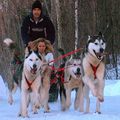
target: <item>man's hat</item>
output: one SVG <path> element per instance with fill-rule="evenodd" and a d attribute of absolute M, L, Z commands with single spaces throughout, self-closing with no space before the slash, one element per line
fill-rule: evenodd
<path fill-rule="evenodd" d="M 35 8 L 39 8 L 41 11 L 42 7 L 41 2 L 38 0 L 36 0 L 32 5 L 32 10 Z"/>

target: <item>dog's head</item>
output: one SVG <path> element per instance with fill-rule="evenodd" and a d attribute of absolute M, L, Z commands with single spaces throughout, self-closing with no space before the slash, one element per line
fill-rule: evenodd
<path fill-rule="evenodd" d="M 71 59 L 73 60 L 69 61 L 70 66 L 67 67 L 71 67 L 68 69 L 72 69 L 71 70 L 74 74 L 78 76 L 79 75 L 81 75 L 81 60 L 79 59 Z"/>
<path fill-rule="evenodd" d="M 102 33 L 97 34 L 99 35 L 93 36 L 88 36 L 87 49 L 86 47 L 87 51 L 88 52 L 99 59 L 100 60 L 103 58 L 106 46 L 105 40 L 103 35 L 102 34 Z"/>
<path fill-rule="evenodd" d="M 65 76 L 66 74 L 65 79 L 69 79 L 70 76 L 74 78 L 75 79 L 80 78 L 82 74 L 81 60 L 78 58 L 75 58 L 71 59 L 66 62 L 65 69 Z"/>
<path fill-rule="evenodd" d="M 29 72 L 33 74 L 36 74 L 40 69 L 43 63 L 43 59 L 42 58 L 39 54 L 38 52 L 33 51 L 32 50 L 26 58 L 25 57 L 24 65 Z"/>

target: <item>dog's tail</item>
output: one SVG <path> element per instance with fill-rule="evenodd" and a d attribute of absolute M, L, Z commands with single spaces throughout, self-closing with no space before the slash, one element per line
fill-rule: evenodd
<path fill-rule="evenodd" d="M 3 40 L 3 43 L 8 47 L 11 52 L 13 52 L 13 56 L 18 59 L 18 56 L 20 60 L 20 57 L 22 54 L 18 45 L 16 42 L 9 38 L 7 38 Z"/>
<path fill-rule="evenodd" d="M 15 43 L 12 39 L 8 38 L 4 39 L 3 41 L 7 46 L 8 47 L 12 50 L 16 48 L 16 44 Z"/>

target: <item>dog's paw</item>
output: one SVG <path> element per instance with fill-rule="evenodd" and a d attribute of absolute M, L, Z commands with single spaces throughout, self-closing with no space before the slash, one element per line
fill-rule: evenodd
<path fill-rule="evenodd" d="M 27 118 L 29 118 L 28 113 L 26 112 L 21 112 L 17 115 L 20 117 Z"/>
<path fill-rule="evenodd" d="M 50 113 L 50 110 L 45 110 L 44 113 Z"/>
<path fill-rule="evenodd" d="M 61 111 L 66 111 L 66 109 L 64 108 L 62 108 Z"/>
<path fill-rule="evenodd" d="M 101 94 L 100 96 L 99 94 L 98 99 L 100 102 L 104 102 L 104 98 Z"/>
<path fill-rule="evenodd" d="M 21 117 L 21 113 L 18 113 L 18 117 Z"/>
<path fill-rule="evenodd" d="M 26 118 L 30 118 L 28 115 L 20 114 L 19 117 Z"/>
<path fill-rule="evenodd" d="M 12 100 L 14 99 L 9 99 L 8 102 L 11 106 L 12 105 L 14 101 Z"/>
<path fill-rule="evenodd" d="M 95 114 L 101 114 L 101 112 L 100 111 L 96 111 Z"/>
<path fill-rule="evenodd" d="M 38 112 L 36 111 L 34 111 L 33 114 L 38 114 Z"/>
<path fill-rule="evenodd" d="M 104 98 L 102 97 L 98 97 L 98 99 L 100 102 L 104 102 Z"/>
<path fill-rule="evenodd" d="M 50 108 L 48 104 L 44 109 L 44 113 L 49 113 L 50 112 Z"/>

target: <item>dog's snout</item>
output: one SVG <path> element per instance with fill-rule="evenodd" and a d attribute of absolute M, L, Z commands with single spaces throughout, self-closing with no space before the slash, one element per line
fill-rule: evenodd
<path fill-rule="evenodd" d="M 35 64 L 33 64 L 33 68 L 36 68 L 38 66 Z"/>
<path fill-rule="evenodd" d="M 77 68 L 77 73 L 80 73 L 80 68 Z"/>
<path fill-rule="evenodd" d="M 76 74 L 77 75 L 81 75 L 80 68 L 77 68 L 76 71 L 75 75 Z"/>
<path fill-rule="evenodd" d="M 103 53 L 104 49 L 102 48 L 100 48 L 100 52 Z"/>

